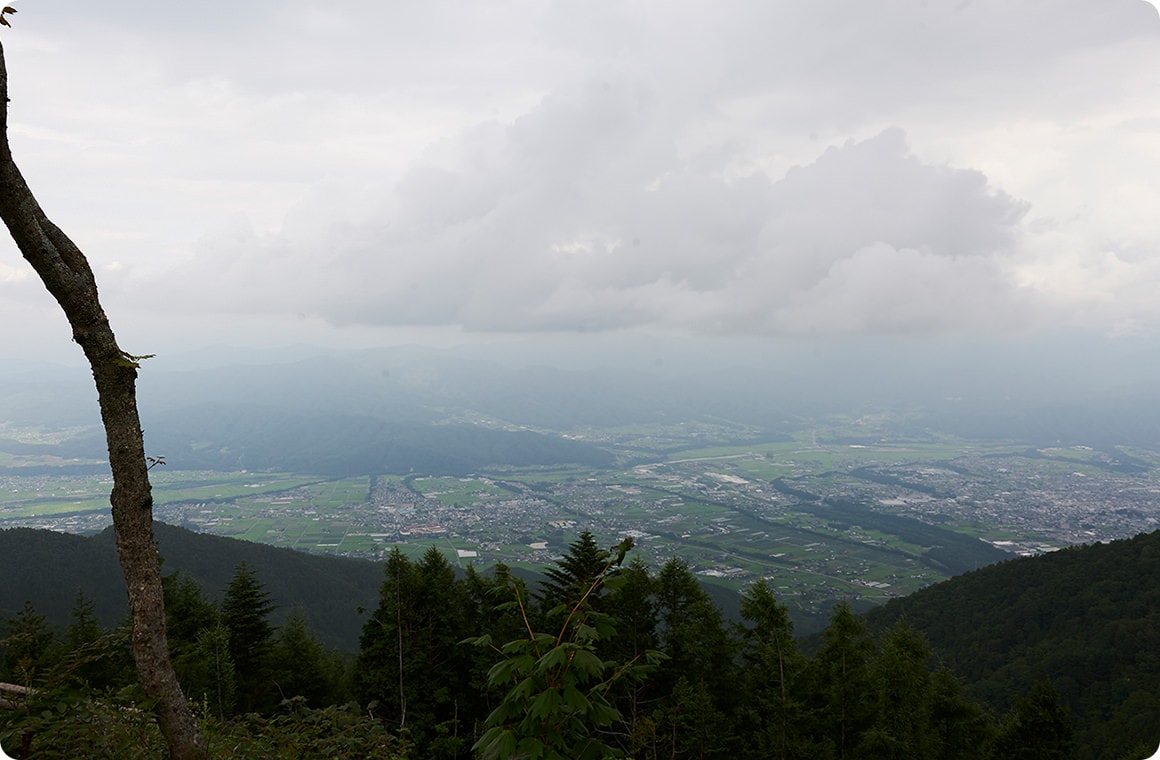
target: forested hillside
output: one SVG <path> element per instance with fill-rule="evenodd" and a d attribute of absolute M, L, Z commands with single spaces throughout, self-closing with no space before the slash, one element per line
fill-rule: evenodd
<path fill-rule="evenodd" d="M 655 569 L 632 557 L 630 540 L 606 549 L 584 532 L 538 582 L 528 584 L 501 565 L 486 573 L 457 573 L 435 547 L 415 561 L 396 551 L 381 565 L 318 558 L 159 526 L 160 547 L 166 562 L 170 642 L 181 683 L 198 705 L 216 756 L 262 758 L 301 756 L 411 758 L 528 757 L 744 758 L 1080 758 L 1138 760 L 1155 750 L 1158 646 L 1156 619 L 1160 534 L 1009 562 L 967 574 L 859 618 L 843 603 L 833 610 L 826 630 L 801 647 L 773 583 L 757 582 L 741 595 L 739 622 L 727 619 L 686 564 L 676 558 Z M 114 757 L 118 743 L 140 745 L 138 757 L 155 757 L 151 730 L 134 717 L 137 700 L 124 632 L 83 592 L 86 555 L 107 552 L 101 541 L 18 530 L 0 533 L 0 562 L 16 556 L 34 570 L 7 576 L 17 588 L 73 583 L 69 591 L 55 596 L 69 606 L 64 623 L 54 624 L 34 605 L 5 603 L 0 681 L 34 690 L 0 694 L 0 738 L 11 755 L 26 756 Z M 340 652 L 326 626 L 330 615 L 355 617 L 357 657 Z M 101 725 L 102 749 L 86 756 L 96 726 Z M 349 601 L 360 593 L 366 608 L 360 615 Z"/>
<path fill-rule="evenodd" d="M 904 618 L 924 635 L 940 659 L 965 681 L 969 695 L 1002 709 L 1037 681 L 1051 681 L 1074 717 L 1083 758 L 1116 758 L 1143 736 L 1160 742 L 1160 531 L 1126 540 L 1067 549 L 1040 556 L 1012 560 L 962 575 L 871 611 L 866 619 L 873 630 L 884 631 Z"/>
<path fill-rule="evenodd" d="M 372 562 L 316 555 L 188 531 L 156 521 L 154 527 L 164 575 L 178 572 L 196 582 L 212 600 L 220 598 L 238 564 L 245 561 L 261 577 L 276 608 L 272 619 L 279 623 L 293 610 L 298 610 L 323 642 L 346 651 L 355 651 L 363 619 L 357 608 L 374 606 L 382 570 Z M 112 529 L 90 537 L 22 528 L 0 530 L 0 620 L 14 616 L 29 599 L 49 622 L 62 627 L 66 625 L 78 591 L 93 602 L 96 619 L 105 627 L 119 624 L 128 613 L 123 578 L 117 563 Z"/>

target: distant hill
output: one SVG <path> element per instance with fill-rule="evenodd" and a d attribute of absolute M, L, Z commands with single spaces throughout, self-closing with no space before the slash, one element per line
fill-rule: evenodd
<path fill-rule="evenodd" d="M 207 404 L 160 414 L 152 427 L 146 429 L 146 441 L 151 450 L 164 452 L 168 465 L 183 469 L 231 469 L 274 470 L 338 475 L 422 472 L 427 475 L 463 475 L 496 466 L 579 464 L 594 467 L 610 466 L 614 460 L 612 453 L 587 443 L 529 431 L 509 431 L 468 424 L 389 423 L 373 417 L 289 411 L 265 406 Z"/>
<path fill-rule="evenodd" d="M 592 444 L 526 430 L 503 430 L 468 424 L 436 424 L 412 422 L 386 422 L 375 417 L 299 411 L 264 405 L 204 404 L 156 413 L 146 420 L 145 437 L 148 450 L 164 455 L 171 469 L 272 470 L 336 475 L 422 472 L 429 475 L 464 475 L 497 466 L 526 466 L 572 464 L 594 467 L 611 466 L 615 455 Z M 101 461 L 106 455 L 103 431 L 91 428 L 59 443 L 36 444 L 0 439 L 0 453 Z"/>
<path fill-rule="evenodd" d="M 198 533 L 162 523 L 155 523 L 155 534 L 163 562 L 163 575 L 178 571 L 196 580 L 210 598 L 219 598 L 240 562 L 245 561 L 270 593 L 278 608 L 272 617 L 276 625 L 295 608 L 300 609 L 321 640 L 330 646 L 356 652 L 363 619 L 356 608 L 376 609 L 383 572 L 380 564 L 368 561 L 312 555 L 296 551 Z M 127 619 L 128 611 L 124 582 L 116 556 L 112 528 L 90 537 L 24 528 L 0 529 L 0 621 L 9 619 L 28 601 L 52 623 L 66 626 L 79 589 L 95 602 L 97 618 L 108 627 Z"/>
<path fill-rule="evenodd" d="M 902 616 L 926 636 L 935 654 L 967 684 L 968 693 L 1001 711 L 1039 680 L 1049 680 L 1059 691 L 1075 718 L 1081 758 L 1120 760 L 1132 747 L 1132 737 L 1153 736 L 1160 743 L 1160 531 L 1125 540 L 1072 548 L 1044 555 L 1012 560 L 961 575 L 869 611 L 864 618 L 873 631 L 885 630 Z"/>

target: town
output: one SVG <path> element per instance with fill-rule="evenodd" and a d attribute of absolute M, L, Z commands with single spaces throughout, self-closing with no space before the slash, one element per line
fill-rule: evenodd
<path fill-rule="evenodd" d="M 1084 446 L 1041 448 L 951 439 L 928 441 L 837 442 L 811 433 L 790 440 L 747 445 L 715 445 L 665 456 L 633 457 L 621 469 L 502 468 L 469 476 L 379 475 L 333 478 L 307 474 L 157 470 L 154 474 L 157 519 L 194 530 L 311 552 L 379 560 L 396 545 L 413 555 L 437 545 L 458 565 L 541 567 L 557 557 L 580 530 L 590 530 L 609 546 L 626 535 L 635 538 L 639 556 L 654 565 L 679 555 L 702 577 L 736 589 L 760 577 L 769 577 L 782 595 L 803 610 L 817 610 L 837 597 L 876 603 L 1005 557 L 1041 553 L 1067 546 L 1126 537 L 1156 529 L 1160 520 L 1160 453 L 1135 448 L 1103 451 Z M 29 526 L 83 534 L 108 526 L 108 475 L 12 475 L 1 476 L 0 526 Z"/>

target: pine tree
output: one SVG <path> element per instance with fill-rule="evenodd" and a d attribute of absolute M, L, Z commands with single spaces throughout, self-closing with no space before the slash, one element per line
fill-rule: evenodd
<path fill-rule="evenodd" d="M 200 632 L 217 624 L 220 618 L 220 613 L 216 605 L 206 597 L 200 585 L 191 577 L 179 572 L 163 577 L 164 600 L 166 611 L 167 634 L 171 649 L 177 655 L 195 645 Z"/>
<path fill-rule="evenodd" d="M 543 570 L 547 579 L 541 586 L 541 606 L 545 613 L 561 605 L 567 605 L 587 592 L 587 603 L 598 609 L 598 600 L 603 592 L 603 577 L 609 563 L 610 553 L 599 547 L 592 533 L 585 529 L 570 546 L 567 554 L 555 562 L 555 566 Z"/>
<path fill-rule="evenodd" d="M 1062 704 L 1058 692 L 1050 684 L 1042 681 L 1037 683 L 1028 694 L 1020 698 L 999 732 L 992 756 L 995 760 L 1073 760 L 1076 756 L 1073 725 L 1067 710 Z"/>
<path fill-rule="evenodd" d="M 649 679 L 651 696 L 657 700 L 658 735 L 677 757 L 710 757 L 725 756 L 731 752 L 734 730 L 726 716 L 736 715 L 738 695 L 734 658 L 736 643 L 725 626 L 719 611 L 683 560 L 672 559 L 663 566 L 656 581 L 656 600 L 662 652 L 668 657 Z"/>
<path fill-rule="evenodd" d="M 903 619 L 887 635 L 870 669 L 872 696 L 875 715 L 873 724 L 862 737 L 857 755 L 864 758 L 888 758 L 900 760 L 926 760 L 939 754 L 938 732 L 934 730 L 931 713 L 933 704 L 930 673 L 928 668 L 929 650 L 921 635 Z"/>
<path fill-rule="evenodd" d="M 183 687 L 191 696 L 200 697 L 221 721 L 234 713 L 238 691 L 238 680 L 235 666 L 230 653 L 230 633 L 224 622 L 219 621 L 199 632 L 192 650 L 177 661 L 183 676 Z"/>
<path fill-rule="evenodd" d="M 468 685 L 470 652 L 459 642 L 476 631 L 467 628 L 465 614 L 468 603 L 467 596 L 448 561 L 438 549 L 430 546 L 416 566 L 416 581 L 422 592 L 413 605 L 413 617 L 411 667 L 413 734 L 427 746 L 427 757 L 457 756 L 470 747 L 470 731 L 464 731 L 461 726 L 464 704 L 462 696 Z"/>
<path fill-rule="evenodd" d="M 987 748 L 991 743 L 994 731 L 991 719 L 980 706 L 965 697 L 962 685 L 957 677 L 944 667 L 940 667 L 932 674 L 930 703 L 931 730 L 937 737 L 940 749 L 936 756 L 941 760 L 980 760 L 986 757 Z"/>
<path fill-rule="evenodd" d="M 598 651 L 607 661 L 626 662 L 637 660 L 658 648 L 658 619 L 655 598 L 656 583 L 647 565 L 639 557 L 635 558 L 613 578 L 606 581 L 608 593 L 604 601 L 604 608 L 615 624 L 615 635 L 599 643 Z M 649 684 L 647 680 L 633 678 L 620 680 L 610 694 L 610 698 L 628 725 L 629 737 L 625 746 L 631 754 L 648 742 L 654 724 L 648 717 L 650 706 L 648 702 Z"/>
<path fill-rule="evenodd" d="M 356 698 L 374 714 L 382 717 L 403 730 L 407 725 L 407 702 L 408 686 L 406 677 L 407 647 L 410 641 L 408 624 L 411 606 L 419 592 L 412 563 L 396 546 L 390 553 L 384 567 L 384 580 L 381 585 L 379 607 L 364 624 L 360 642 L 360 653 L 355 665 L 354 688 Z"/>
<path fill-rule="evenodd" d="M 58 645 L 56 633 L 43 616 L 37 613 L 30 601 L 25 601 L 23 608 L 15 617 L 9 619 L 6 624 L 6 636 L 0 643 L 0 680 L 26 685 L 30 685 L 58 660 Z"/>
<path fill-rule="evenodd" d="M 270 655 L 274 629 L 267 619 L 275 607 L 263 585 L 244 561 L 237 566 L 225 593 L 222 604 L 222 620 L 229 633 L 229 653 L 236 675 L 238 687 L 238 707 L 244 712 L 267 710 L 276 705 L 278 696 L 274 685 L 269 678 Z"/>
<path fill-rule="evenodd" d="M 862 733 L 872 724 L 874 706 L 871 698 L 870 665 L 875 653 L 875 646 L 862 621 L 854 616 L 847 602 L 842 602 L 837 605 L 824 634 L 825 645 L 811 662 L 815 706 L 816 730 L 821 739 L 832 741 L 837 758 L 858 757 L 854 752 Z"/>
<path fill-rule="evenodd" d="M 95 603 L 82 590 L 78 590 L 71 614 L 71 622 L 66 630 L 63 643 L 67 657 L 69 676 L 94 688 L 104 688 L 125 683 L 124 674 L 132 671 L 131 658 L 127 645 L 126 629 L 106 634 L 95 614 Z"/>
<path fill-rule="evenodd" d="M 302 698 L 307 707 L 322 708 L 332 704 L 340 704 L 346 702 L 345 669 L 341 656 L 326 649 L 311 631 L 303 614 L 296 610 L 288 618 L 279 630 L 273 645 L 272 678 L 282 699 Z"/>
<path fill-rule="evenodd" d="M 803 656 L 799 653 L 787 609 L 777 601 L 767 582 L 761 579 L 746 589 L 742 597 L 741 616 L 749 624 L 742 629 L 742 660 L 745 666 L 743 685 L 747 698 L 744 708 L 751 718 L 747 721 L 754 730 L 753 747 L 762 757 L 784 759 L 798 756 L 796 748 L 799 743 L 798 732 L 803 710 L 796 682 L 805 663 Z"/>

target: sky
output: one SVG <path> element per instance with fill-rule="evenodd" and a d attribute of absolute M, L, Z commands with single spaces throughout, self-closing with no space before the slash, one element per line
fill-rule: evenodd
<path fill-rule="evenodd" d="M 1108 341 L 1150 340 L 1160 333 L 1160 13 L 1146 0 L 714 0 L 501 0 L 450 2 L 240 0 L 229 4 L 20 0 L 1 36 L 10 78 L 9 135 L 16 160 L 48 215 L 77 242 L 96 268 L 105 307 L 126 351 L 158 353 L 208 346 L 447 344 L 528 336 L 688 335 L 703 340 L 844 342 L 898 337 L 932 345 L 948 341 L 1027 341 L 1070 331 Z M 77 356 L 64 319 L 9 240 L 0 241 L 0 357 Z"/>

